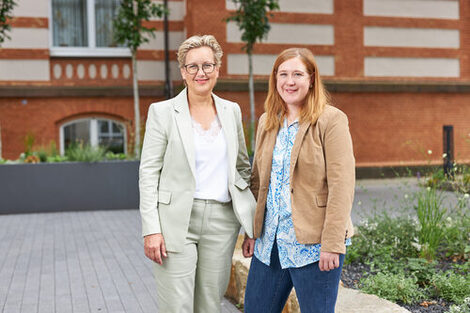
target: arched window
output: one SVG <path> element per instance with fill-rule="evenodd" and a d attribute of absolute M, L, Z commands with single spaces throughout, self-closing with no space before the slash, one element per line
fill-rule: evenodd
<path fill-rule="evenodd" d="M 60 148 L 62 156 L 70 145 L 77 142 L 81 142 L 84 144 L 88 144 L 94 147 L 103 146 L 107 151 L 111 151 L 115 153 L 125 153 L 127 149 L 126 146 L 126 130 L 124 125 L 119 122 L 113 120 L 101 118 L 88 118 L 84 119 L 78 119 L 67 123 L 61 126 L 60 131 L 60 139 L 61 143 Z"/>

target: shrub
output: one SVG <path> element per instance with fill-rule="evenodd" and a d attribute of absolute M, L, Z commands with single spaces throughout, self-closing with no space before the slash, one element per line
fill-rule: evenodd
<path fill-rule="evenodd" d="M 360 281 L 362 291 L 370 294 L 374 294 L 382 298 L 395 302 L 410 304 L 419 301 L 425 297 L 425 293 L 418 287 L 416 277 L 406 277 L 403 272 L 398 274 L 380 273 L 368 276 Z"/>
<path fill-rule="evenodd" d="M 94 148 L 89 145 L 83 145 L 83 142 L 78 144 L 74 144 L 69 147 L 65 153 L 69 161 L 86 162 L 96 162 L 102 160 L 104 157 L 105 150 L 101 147 Z"/>
<path fill-rule="evenodd" d="M 442 194 L 437 192 L 434 188 L 429 187 L 425 190 L 418 193 L 418 200 L 416 208 L 419 224 L 421 225 L 418 236 L 421 247 L 420 252 L 421 257 L 431 260 L 435 258 L 436 251 L 440 244 L 443 236 L 443 229 L 442 224 L 444 215 L 446 211 L 442 206 Z"/>
<path fill-rule="evenodd" d="M 434 276 L 432 280 L 433 290 L 436 295 L 441 297 L 447 300 L 455 303 L 460 304 L 464 303 L 464 299 L 470 295 L 470 274 L 467 272 L 466 274 L 462 275 L 457 274 L 452 271 L 445 271 L 447 272 L 442 272 Z"/>
<path fill-rule="evenodd" d="M 468 298 L 465 298 L 464 303 L 460 305 L 453 305 L 451 306 L 449 311 L 448 311 L 444 313 L 470 313 L 470 297 L 466 297 Z"/>
<path fill-rule="evenodd" d="M 417 237 L 417 226 L 414 220 L 406 217 L 401 217 L 391 218 L 386 213 L 370 218 L 357 227 L 357 233 L 353 240 L 353 244 L 349 247 L 346 256 L 346 263 L 373 261 L 382 258 L 388 258 L 394 262 L 398 259 L 406 257 L 414 257 L 418 256 L 417 249 L 413 244 L 413 238 Z"/>

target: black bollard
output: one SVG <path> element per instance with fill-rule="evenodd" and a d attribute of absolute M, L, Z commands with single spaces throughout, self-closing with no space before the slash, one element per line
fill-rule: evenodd
<path fill-rule="evenodd" d="M 443 167 L 445 175 L 452 176 L 453 176 L 454 151 L 453 130 L 453 126 L 451 125 L 444 125 L 443 128 L 443 152 L 445 157 L 443 158 L 444 164 L 443 162 Z"/>

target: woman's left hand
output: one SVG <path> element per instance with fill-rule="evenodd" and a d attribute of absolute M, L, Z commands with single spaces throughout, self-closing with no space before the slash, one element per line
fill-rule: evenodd
<path fill-rule="evenodd" d="M 320 271 L 327 271 L 332 270 L 339 267 L 340 263 L 339 262 L 339 254 L 337 253 L 328 252 L 324 252 L 320 251 L 320 256 L 319 267 Z"/>
<path fill-rule="evenodd" d="M 252 257 L 254 253 L 255 239 L 250 238 L 246 236 L 242 245 L 242 251 L 243 255 L 245 258 Z"/>

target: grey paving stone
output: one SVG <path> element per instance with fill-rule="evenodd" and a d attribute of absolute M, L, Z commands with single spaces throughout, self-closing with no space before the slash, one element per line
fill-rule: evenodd
<path fill-rule="evenodd" d="M 143 249 L 143 242 L 140 231 L 141 225 L 138 210 L 75 212 L 8 215 L 0 215 L 0 313 L 89 313 L 159 313 L 157 307 L 156 288 L 153 276 L 153 263 L 144 256 Z M 223 300 L 222 313 L 232 313 L 239 312 L 230 302 Z"/>

